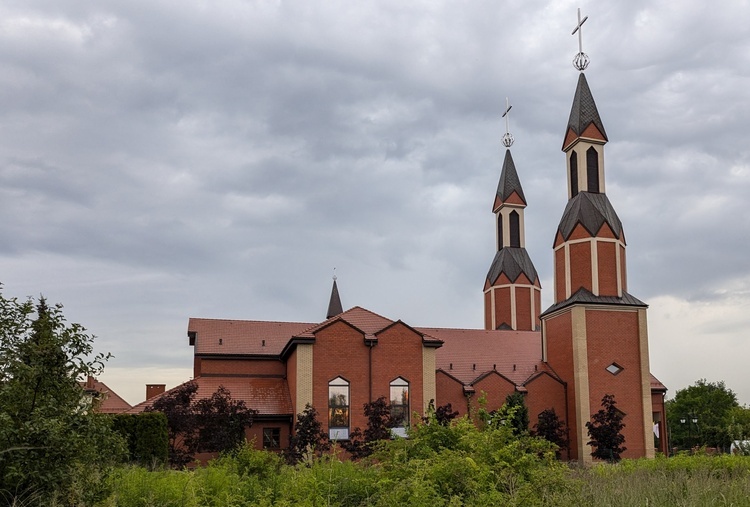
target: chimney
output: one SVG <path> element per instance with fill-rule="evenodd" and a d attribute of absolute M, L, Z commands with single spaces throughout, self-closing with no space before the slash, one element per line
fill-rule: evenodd
<path fill-rule="evenodd" d="M 146 384 L 146 402 L 152 398 L 165 392 L 166 384 Z"/>
<path fill-rule="evenodd" d="M 88 376 L 86 382 L 86 389 L 93 389 L 95 384 L 95 378 L 92 376 Z"/>

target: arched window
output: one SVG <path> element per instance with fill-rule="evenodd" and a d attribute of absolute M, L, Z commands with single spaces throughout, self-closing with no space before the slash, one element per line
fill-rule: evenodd
<path fill-rule="evenodd" d="M 519 215 L 517 211 L 513 210 L 509 215 L 510 235 L 510 247 L 520 247 L 520 219 Z"/>
<path fill-rule="evenodd" d="M 406 430 L 409 426 L 409 383 L 400 376 L 390 383 L 390 401 L 392 428 L 392 434 L 404 437 L 406 436 Z"/>
<path fill-rule="evenodd" d="M 337 377 L 329 382 L 329 391 L 328 396 L 329 400 L 328 413 L 329 438 L 333 440 L 347 440 L 349 436 L 350 413 L 349 408 L 350 387 L 348 381 L 341 377 Z"/>
<path fill-rule="evenodd" d="M 497 220 L 498 242 L 498 250 L 502 249 L 504 247 L 503 240 L 503 218 L 501 213 L 497 213 Z"/>
<path fill-rule="evenodd" d="M 586 155 L 587 161 L 587 182 L 588 192 L 593 193 L 599 193 L 599 173 L 598 152 L 594 147 L 590 147 L 587 151 Z"/>
<path fill-rule="evenodd" d="M 578 178 L 577 157 L 577 153 L 574 151 L 572 151 L 570 157 L 570 178 L 571 194 L 571 198 L 576 196 L 578 193 Z"/>

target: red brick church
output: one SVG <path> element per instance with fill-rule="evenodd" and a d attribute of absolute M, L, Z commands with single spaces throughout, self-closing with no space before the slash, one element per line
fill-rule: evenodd
<path fill-rule="evenodd" d="M 351 429 L 366 427 L 363 405 L 384 395 L 390 402 L 393 413 L 400 414 L 400 427 L 393 432 L 405 434 L 415 414 L 423 414 L 431 401 L 437 406 L 449 403 L 463 416 L 484 396 L 489 411 L 500 407 L 509 393 L 523 392 L 533 427 L 540 412 L 553 407 L 571 431 L 567 458 L 590 463 L 591 455 L 585 424 L 598 409 L 604 394 L 613 394 L 624 416 L 625 458 L 648 457 L 667 449 L 664 410 L 665 387 L 650 373 L 646 312 L 647 305 L 627 292 L 626 246 L 623 226 L 605 192 L 604 146 L 609 141 L 585 76 L 581 70 L 562 146 L 565 157 L 568 200 L 553 241 L 554 268 L 553 305 L 542 312 L 540 279 L 525 247 L 524 210 L 527 204 L 511 153 L 512 137 L 506 133 L 504 162 L 493 204 L 497 250 L 484 283 L 484 329 L 413 327 L 357 306 L 343 312 L 335 278 L 326 319 L 321 322 L 279 322 L 190 318 L 188 326 L 189 345 L 194 347 L 194 377 L 199 386 L 198 396 L 209 396 L 222 384 L 259 413 L 248 435 L 260 447 L 272 449 L 287 447 L 296 417 L 309 404 L 316 408 L 331 439 L 347 439 Z M 164 391 L 162 386 L 150 386 L 150 399 L 132 409 L 140 412 Z"/>

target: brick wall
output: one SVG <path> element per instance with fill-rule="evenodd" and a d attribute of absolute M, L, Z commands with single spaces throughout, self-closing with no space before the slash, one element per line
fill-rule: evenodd
<path fill-rule="evenodd" d="M 270 359 L 266 360 L 262 359 L 233 359 L 203 358 L 201 362 L 201 375 L 215 375 L 219 374 L 228 375 L 265 375 L 282 376 L 286 374 L 286 368 L 285 364 L 277 359 Z"/>
<path fill-rule="evenodd" d="M 475 402 L 477 402 L 481 396 L 485 396 L 486 402 L 485 410 L 492 411 L 499 409 L 505 402 L 507 396 L 515 392 L 515 385 L 505 378 L 495 372 L 491 373 L 473 385 L 476 392 L 476 397 Z"/>
<path fill-rule="evenodd" d="M 468 404 L 463 389 L 463 385 L 457 380 L 451 377 L 444 372 L 438 371 L 436 374 L 436 407 L 445 405 L 451 403 L 453 411 L 458 411 L 460 416 L 468 414 Z"/>

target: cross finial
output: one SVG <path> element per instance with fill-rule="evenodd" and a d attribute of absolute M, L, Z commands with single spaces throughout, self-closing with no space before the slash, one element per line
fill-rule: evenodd
<path fill-rule="evenodd" d="M 589 63 L 589 58 L 582 50 L 582 26 L 588 18 L 586 15 L 582 20 L 581 17 L 580 7 L 577 10 L 577 18 L 578 22 L 576 26 L 571 35 L 575 35 L 577 31 L 578 33 L 579 51 L 573 60 L 573 64 L 575 68 L 581 72 L 586 69 Z"/>
<path fill-rule="evenodd" d="M 502 116 L 505 120 L 506 124 L 506 131 L 502 138 L 502 143 L 506 148 L 510 148 L 514 141 L 514 137 L 510 134 L 509 129 L 509 112 L 513 106 L 509 104 L 509 100 L 506 96 L 506 108 Z"/>
<path fill-rule="evenodd" d="M 334 267 L 333 270 L 333 277 L 332 275 L 333 281 L 335 281 L 337 280 L 336 271 L 336 267 Z"/>

